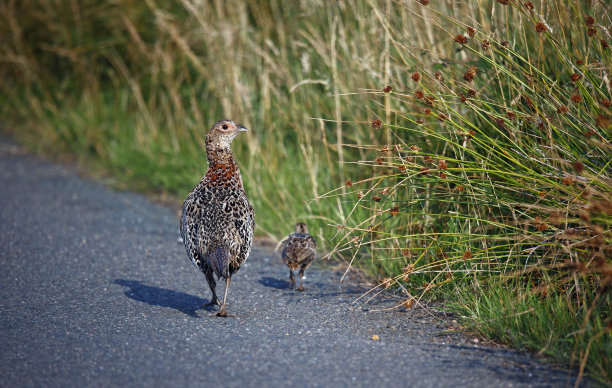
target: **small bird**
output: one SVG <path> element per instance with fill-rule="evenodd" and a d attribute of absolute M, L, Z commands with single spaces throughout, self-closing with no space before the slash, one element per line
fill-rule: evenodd
<path fill-rule="evenodd" d="M 254 225 L 254 210 L 247 198 L 238 166 L 234 159 L 230 146 L 236 136 L 248 129 L 230 120 L 220 120 L 213 125 L 206 137 L 206 150 L 208 169 L 200 182 L 189 194 L 183 205 L 180 228 L 180 232 L 189 258 L 204 274 L 212 293 L 212 300 L 204 306 L 218 305 L 222 306 L 216 316 L 227 317 L 226 306 L 228 288 L 232 276 L 248 258 L 252 245 Z M 214 275 L 225 280 L 225 290 L 223 302 L 219 303 L 215 290 L 216 284 Z"/>
<path fill-rule="evenodd" d="M 293 271 L 300 267 L 299 278 L 300 276 L 300 284 L 296 291 L 304 291 L 303 284 L 303 278 L 305 269 L 316 259 L 316 242 L 313 236 L 309 235 L 307 225 L 301 222 L 296 224 L 295 233 L 290 234 L 278 244 L 283 246 L 282 256 L 283 260 L 290 270 L 290 287 L 295 290 L 295 281 Z"/>

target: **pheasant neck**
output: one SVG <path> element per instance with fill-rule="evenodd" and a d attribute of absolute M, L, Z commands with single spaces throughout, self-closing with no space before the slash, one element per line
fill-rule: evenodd
<path fill-rule="evenodd" d="M 206 151 L 208 164 L 211 165 L 216 163 L 225 164 L 235 164 L 232 151 L 227 148 L 213 148 L 208 146 Z"/>

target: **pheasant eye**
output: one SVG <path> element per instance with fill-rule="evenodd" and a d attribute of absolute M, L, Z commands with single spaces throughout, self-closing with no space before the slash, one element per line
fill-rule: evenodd
<path fill-rule="evenodd" d="M 228 126 L 229 125 L 225 124 L 221 127 L 225 130 L 229 129 L 228 128 Z"/>

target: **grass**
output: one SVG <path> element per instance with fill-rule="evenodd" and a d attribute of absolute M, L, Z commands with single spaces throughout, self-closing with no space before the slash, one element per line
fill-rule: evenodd
<path fill-rule="evenodd" d="M 583 375 L 587 367 L 596 376 L 609 376 L 609 361 L 612 357 L 612 349 L 610 345 L 610 335 L 603 317 L 609 316 L 609 310 L 602 304 L 590 302 L 594 309 L 576 309 L 576 305 L 564 295 L 558 294 L 543 296 L 540 289 L 533 289 L 520 282 L 494 285 L 484 293 L 475 293 L 471 290 L 463 290 L 459 292 L 460 303 L 456 304 L 453 310 L 467 319 L 467 328 L 503 343 L 508 343 L 519 349 L 528 350 L 555 361 L 567 361 Z"/>
<path fill-rule="evenodd" d="M 419 298 L 444 298 L 466 320 L 465 325 L 490 337 L 549 356 L 608 383 L 612 380 L 610 297 L 612 274 L 611 80 L 612 76 L 610 6 L 604 2 L 530 2 L 476 0 L 465 2 L 389 1 L 292 3 L 260 0 L 216 2 L 113 1 L 37 2 L 36 8 L 29 0 L 0 5 L 0 35 L 10 37 L 2 40 L 0 63 L 0 116 L 12 133 L 35 150 L 57 156 L 69 155 L 90 168 L 112 174 L 126 188 L 158 193 L 179 202 L 204 172 L 203 137 L 209 126 L 222 117 L 234 119 L 251 129 L 233 145 L 249 196 L 256 210 L 257 233 L 278 239 L 291 231 L 296 221 L 305 221 L 327 250 L 368 271 L 379 283 L 375 290 L 398 286 L 406 295 L 406 305 Z"/>

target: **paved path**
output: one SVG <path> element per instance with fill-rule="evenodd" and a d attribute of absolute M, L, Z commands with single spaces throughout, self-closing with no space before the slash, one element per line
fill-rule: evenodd
<path fill-rule="evenodd" d="M 231 386 L 327 386 L 502 387 L 519 386 L 552 387 L 570 386 L 574 383 L 566 371 L 554 369 L 523 353 L 479 345 L 459 335 L 440 335 L 443 325 L 422 310 L 375 312 L 391 303 L 383 298 L 371 304 L 350 304 L 364 289 L 356 285 L 338 285 L 339 273 L 331 270 L 309 269 L 303 294 L 288 290 L 287 270 L 269 248 L 256 247 L 244 267 L 236 274 L 230 288 L 230 318 L 209 317 L 210 312 L 198 309 L 210 296 L 203 277 L 188 260 L 178 237 L 178 210 L 154 204 L 140 195 L 111 191 L 101 183 L 80 178 L 72 168 L 46 162 L 25 154 L 10 143 L 0 139 L 0 385 L 9 387 L 30 386 L 145 386 L 176 387 L 224 385 Z M 381 338 L 373 342 L 373 333 Z"/>

